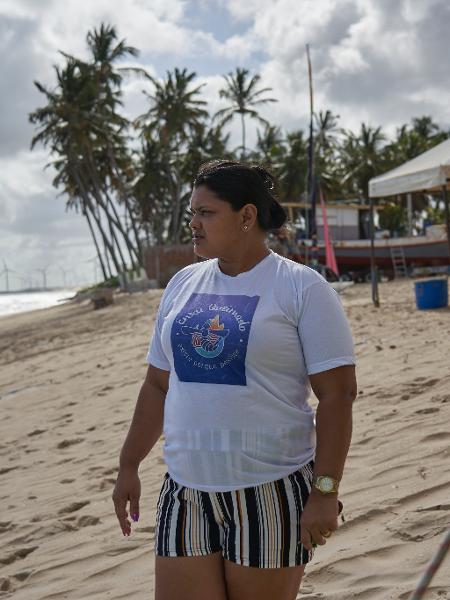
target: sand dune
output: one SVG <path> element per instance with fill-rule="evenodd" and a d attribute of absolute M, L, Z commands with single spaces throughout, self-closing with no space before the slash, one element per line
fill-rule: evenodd
<path fill-rule="evenodd" d="M 161 291 L 117 297 L 114 305 L 95 313 L 89 304 L 60 306 L 50 309 L 0 319 L 0 398 L 2 414 L 0 444 L 0 497 L 3 509 L 0 519 L 0 595 L 20 600 L 74 600 L 149 599 L 153 597 L 153 539 L 156 502 L 165 468 L 159 443 L 142 466 L 141 520 L 129 538 L 123 538 L 116 522 L 110 497 L 115 479 L 118 455 L 146 368 L 144 357 Z M 355 406 L 354 435 L 342 488 L 345 521 L 324 548 L 319 548 L 304 580 L 298 598 L 341 600 L 356 599 L 406 599 L 450 523 L 450 310 L 416 311 L 411 281 L 380 284 L 381 308 L 372 308 L 369 287 L 361 284 L 347 290 L 342 297 L 354 332 L 358 361 L 359 394 Z M 426 599 L 450 599 L 450 555 L 435 577 Z"/>

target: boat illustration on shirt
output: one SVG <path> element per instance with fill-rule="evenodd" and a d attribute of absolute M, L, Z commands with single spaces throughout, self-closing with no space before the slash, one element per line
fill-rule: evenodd
<path fill-rule="evenodd" d="M 220 316 L 217 314 L 214 318 L 208 319 L 203 325 L 194 327 L 182 326 L 180 331 L 185 335 L 190 335 L 192 344 L 196 352 L 200 355 L 206 358 L 213 358 L 218 356 L 223 350 L 226 337 L 229 335 L 230 330 L 225 328 L 220 322 Z"/>

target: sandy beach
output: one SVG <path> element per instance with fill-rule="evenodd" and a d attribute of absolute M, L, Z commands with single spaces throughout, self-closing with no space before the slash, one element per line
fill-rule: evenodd
<path fill-rule="evenodd" d="M 0 400 L 1 404 L 0 473 L 2 512 L 0 519 L 0 596 L 23 600 L 144 600 L 153 598 L 153 539 L 156 503 L 164 470 L 161 441 L 142 465 L 141 519 L 128 539 L 123 537 L 116 521 L 111 496 L 117 469 L 118 456 L 146 369 L 145 357 L 161 292 L 157 290 L 144 293 L 116 296 L 114 305 L 95 312 L 88 302 L 0 318 Z M 367 600 L 407 599 L 450 524 L 450 308 L 427 311 L 416 310 L 412 280 L 384 283 L 380 287 L 381 308 L 372 307 L 369 285 L 361 284 L 344 291 L 342 297 L 353 331 L 358 362 L 359 395 L 355 403 L 354 435 L 341 488 L 345 520 L 326 546 L 319 549 L 307 570 L 298 598 L 340 600 L 358 599 Z M 450 555 L 433 580 L 427 599 L 450 600 Z"/>

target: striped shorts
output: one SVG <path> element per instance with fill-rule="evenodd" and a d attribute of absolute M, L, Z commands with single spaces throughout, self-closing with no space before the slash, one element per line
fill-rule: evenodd
<path fill-rule="evenodd" d="M 304 548 L 301 542 L 300 519 L 303 508 L 309 496 L 313 474 L 313 460 L 287 477 L 276 481 L 228 492 L 205 492 L 185 487 L 177 483 L 166 473 L 157 506 L 155 538 L 155 555 L 169 557 L 202 556 L 221 551 L 224 558 L 240 565 L 261 568 L 278 568 L 305 564 L 312 559 L 313 552 Z"/>

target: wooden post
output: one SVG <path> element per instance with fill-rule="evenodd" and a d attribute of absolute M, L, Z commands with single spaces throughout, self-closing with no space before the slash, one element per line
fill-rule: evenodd
<path fill-rule="evenodd" d="M 378 285 L 378 274 L 377 269 L 375 263 L 375 253 L 374 238 L 375 234 L 374 219 L 374 204 L 373 199 L 371 196 L 369 200 L 370 210 L 370 237 L 371 241 L 370 250 L 371 277 L 372 291 L 372 298 L 375 308 L 380 306 L 379 300 Z"/>
<path fill-rule="evenodd" d="M 412 194 L 408 192 L 407 197 L 407 209 L 408 229 L 408 236 L 412 236 L 413 235 L 412 226 Z"/>
<path fill-rule="evenodd" d="M 447 235 L 447 239 L 449 254 L 449 265 L 450 263 L 450 219 L 449 202 L 447 193 L 446 186 L 442 186 L 442 197 L 444 201 L 445 218 L 446 224 Z"/>

